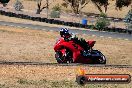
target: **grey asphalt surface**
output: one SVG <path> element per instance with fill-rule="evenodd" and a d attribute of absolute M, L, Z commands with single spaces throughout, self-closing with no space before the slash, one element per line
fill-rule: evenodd
<path fill-rule="evenodd" d="M 74 33 L 85 34 L 93 36 L 101 37 L 105 37 L 118 39 L 131 40 L 132 42 L 132 33 L 131 35 L 126 33 L 119 33 L 111 32 L 107 32 L 93 31 L 92 29 L 92 31 L 88 29 L 89 30 L 81 30 L 77 29 L 71 30 L 74 28 L 70 29 L 70 32 Z M 46 30 L 49 31 L 58 31 L 61 29 L 57 27 L 51 27 L 39 25 L 27 24 L 20 23 L 16 23 L 10 22 L 0 21 L 0 25 L 13 26 L 18 27 L 31 28 L 31 29 L 44 30 L 44 28 L 46 32 Z"/>

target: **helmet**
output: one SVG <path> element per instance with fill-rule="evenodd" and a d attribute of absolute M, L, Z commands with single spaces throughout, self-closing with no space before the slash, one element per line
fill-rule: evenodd
<path fill-rule="evenodd" d="M 68 28 L 61 28 L 60 33 L 61 37 L 63 37 L 63 35 L 69 35 L 69 31 Z"/>

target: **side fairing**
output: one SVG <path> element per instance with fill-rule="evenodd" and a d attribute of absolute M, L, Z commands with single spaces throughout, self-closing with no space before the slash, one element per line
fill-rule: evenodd
<path fill-rule="evenodd" d="M 56 43 L 54 47 L 55 52 L 61 49 L 66 48 L 72 51 L 73 55 L 73 59 L 75 60 L 79 57 L 80 53 L 80 49 L 81 50 L 83 49 L 78 45 L 73 42 L 74 41 L 69 41 L 67 42 L 63 40 L 65 39 L 61 38 L 56 42 Z"/>

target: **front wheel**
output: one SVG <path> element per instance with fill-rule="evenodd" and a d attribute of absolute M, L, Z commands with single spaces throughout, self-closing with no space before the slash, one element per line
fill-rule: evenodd
<path fill-rule="evenodd" d="M 66 50 L 65 54 L 61 54 L 63 53 L 61 51 L 57 51 L 55 55 L 55 57 L 58 63 L 73 63 L 72 55 L 70 51 L 68 50 Z"/>

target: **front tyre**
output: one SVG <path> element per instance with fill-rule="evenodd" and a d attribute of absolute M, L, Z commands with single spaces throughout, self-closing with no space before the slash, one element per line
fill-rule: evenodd
<path fill-rule="evenodd" d="M 57 62 L 60 63 L 66 63 L 65 58 L 63 57 L 61 52 L 59 50 L 57 53 L 56 51 L 55 57 Z"/>
<path fill-rule="evenodd" d="M 61 51 L 57 51 L 55 55 L 55 57 L 58 63 L 73 63 L 72 54 L 69 50 L 66 50 L 65 54 L 63 55 Z"/>

